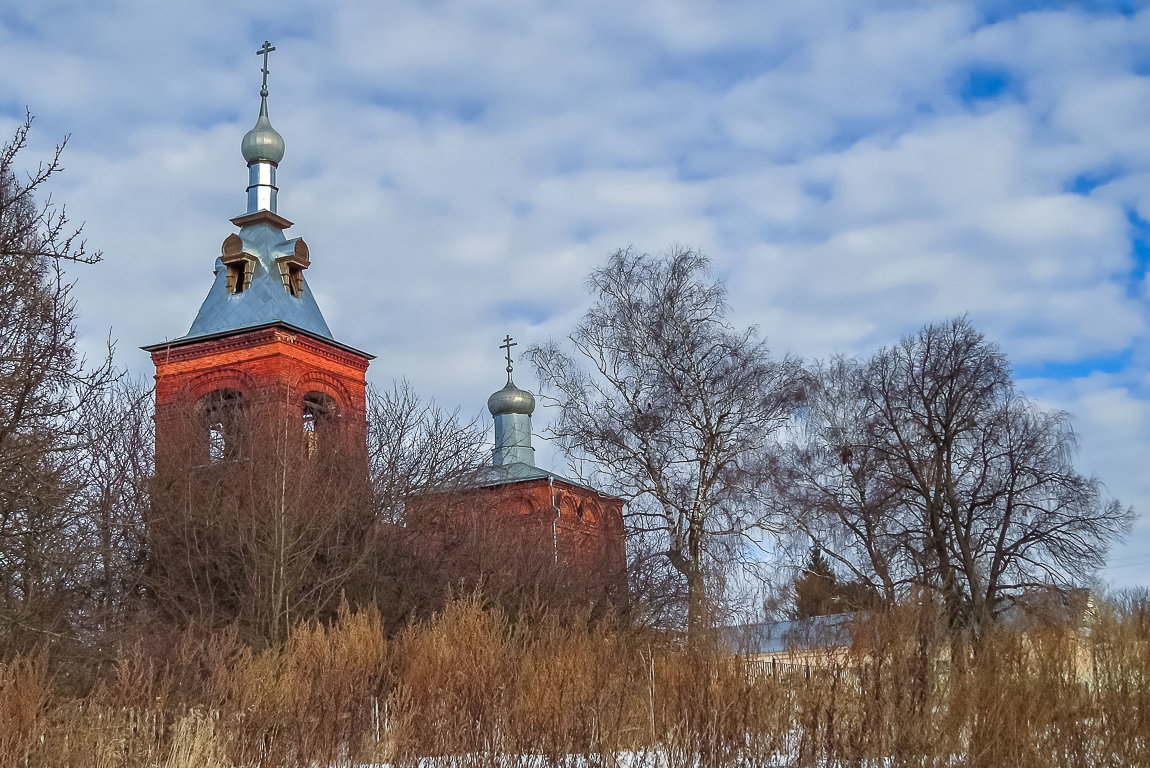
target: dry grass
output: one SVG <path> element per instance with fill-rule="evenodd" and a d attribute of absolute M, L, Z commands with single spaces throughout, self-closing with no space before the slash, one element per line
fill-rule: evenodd
<path fill-rule="evenodd" d="M 585 616 L 541 615 L 515 622 L 475 597 L 450 602 L 440 614 L 387 638 L 377 612 L 342 609 L 331 625 L 300 624 L 282 647 L 256 651 L 241 643 L 236 632 L 189 633 L 174 639 L 164 655 L 128 647 L 100 675 L 99 685 L 81 699 L 62 694 L 46 655 L 22 657 L 0 665 L 0 766 L 185 766 L 414 765 L 427 756 L 445 757 L 450 765 L 565 765 L 582 755 L 587 765 L 612 766 L 626 752 L 634 764 L 775 766 L 779 754 L 798 766 L 1122 766 L 1150 764 L 1150 620 L 1139 606 L 1105 606 L 1084 634 L 1057 627 L 995 636 L 959 669 L 942 662 L 951 648 L 913 613 L 885 615 L 856 630 L 856 645 L 848 655 L 818 659 L 813 673 L 751 674 L 743 663 L 718 653 L 689 656 L 656 636 L 603 623 L 591 626 Z"/>
<path fill-rule="evenodd" d="M 27 759 L 45 733 L 47 726 L 47 709 L 52 697 L 45 654 L 32 657 L 17 658 L 6 664 L 0 664 L 0 765 L 16 765 Z"/>

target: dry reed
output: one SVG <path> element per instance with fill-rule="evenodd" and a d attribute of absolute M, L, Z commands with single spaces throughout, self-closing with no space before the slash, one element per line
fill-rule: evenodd
<path fill-rule="evenodd" d="M 944 766 L 1150 766 L 1150 624 L 1143 606 L 1102 605 L 1084 629 L 1054 626 L 998 633 L 951 665 L 952 645 L 915 611 L 893 612 L 856 626 L 850 651 L 808 655 L 801 666 L 757 666 L 718 651 L 688 654 L 667 638 L 579 616 L 542 613 L 515 620 L 473 596 L 449 602 L 442 612 L 389 638 L 376 611 L 342 609 L 332 624 L 299 624 L 281 647 L 252 650 L 233 631 L 186 633 L 161 656 L 126 646 L 86 697 L 68 697 L 53 681 L 53 669 L 46 654 L 18 657 L 0 665 L 0 766 L 183 766 L 416 765 L 434 756 L 447 765 L 655 765 Z"/>

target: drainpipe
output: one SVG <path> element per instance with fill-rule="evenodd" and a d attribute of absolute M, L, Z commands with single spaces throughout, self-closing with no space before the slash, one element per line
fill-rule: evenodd
<path fill-rule="evenodd" d="M 553 477 L 548 476 L 549 488 L 551 495 L 551 502 L 554 513 L 552 522 L 553 544 L 553 560 L 556 565 L 558 561 L 557 530 L 557 522 L 560 516 L 560 509 L 556 503 L 553 485 Z"/>

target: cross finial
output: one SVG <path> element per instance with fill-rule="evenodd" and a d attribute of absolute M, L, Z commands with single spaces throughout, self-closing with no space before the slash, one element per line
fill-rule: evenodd
<path fill-rule="evenodd" d="M 517 345 L 508 334 L 503 341 L 505 342 L 499 347 L 506 350 L 506 356 L 507 366 L 506 370 L 508 374 L 509 382 L 513 368 L 510 348 Z"/>
<path fill-rule="evenodd" d="M 265 40 L 261 48 L 256 53 L 263 56 L 262 81 L 260 96 L 265 97 L 268 95 L 267 86 L 267 78 L 269 73 L 268 64 L 268 55 L 277 49 L 270 45 L 269 41 Z"/>

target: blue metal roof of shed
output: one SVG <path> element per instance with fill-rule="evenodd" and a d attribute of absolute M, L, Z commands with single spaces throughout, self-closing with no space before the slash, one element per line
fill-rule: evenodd
<path fill-rule="evenodd" d="M 847 613 L 812 617 L 799 620 L 772 621 L 725 627 L 720 628 L 720 636 L 727 647 L 734 653 L 763 654 L 820 648 L 833 648 L 846 647 L 852 645 L 851 624 L 859 614 Z"/>

